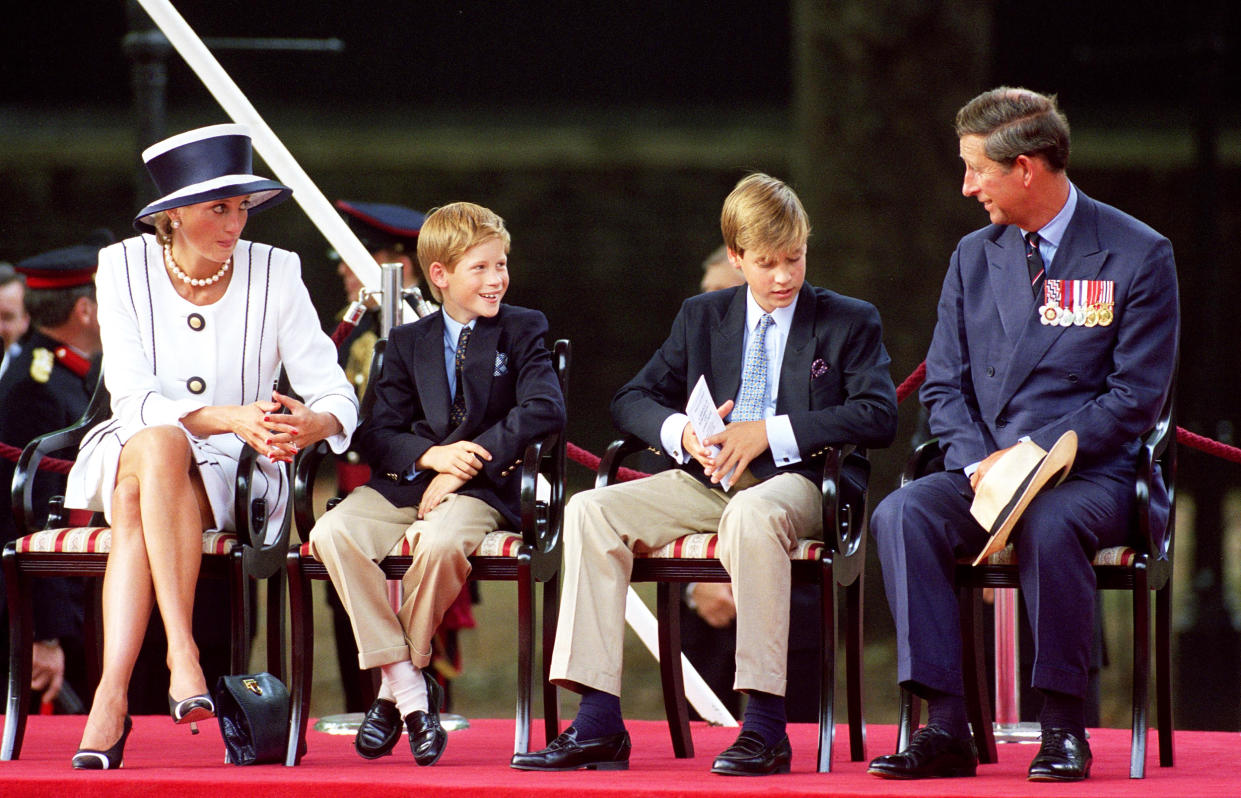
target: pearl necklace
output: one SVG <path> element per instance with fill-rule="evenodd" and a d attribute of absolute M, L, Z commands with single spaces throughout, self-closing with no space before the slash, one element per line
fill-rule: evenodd
<path fill-rule="evenodd" d="M 215 274 L 207 278 L 192 278 L 177 266 L 172 256 L 170 244 L 165 244 L 163 250 L 165 264 L 172 274 L 183 282 L 192 286 L 199 287 L 210 285 L 219 281 L 229 270 L 232 258 L 227 259 Z"/>

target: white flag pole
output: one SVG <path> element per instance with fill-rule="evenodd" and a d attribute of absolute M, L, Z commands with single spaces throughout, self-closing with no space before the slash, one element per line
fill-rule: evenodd
<path fill-rule="evenodd" d="M 278 179 L 293 189 L 293 196 L 310 219 L 368 290 L 379 291 L 380 269 L 363 245 L 184 19 L 167 0 L 137 0 L 232 120 L 250 127 L 253 145 Z M 683 654 L 682 665 L 687 698 L 696 711 L 707 721 L 727 726 L 737 726 L 736 722 Z M 626 620 L 658 661 L 657 624 L 650 611 L 631 588 L 626 607 Z"/>
<path fill-rule="evenodd" d="M 683 653 L 680 654 L 686 698 L 703 719 L 713 724 L 736 728 L 737 722 Z M 631 586 L 626 597 L 626 621 L 658 661 L 659 657 L 658 640 L 658 624 L 652 613 Z"/>
<path fill-rule="evenodd" d="M 380 269 L 364 246 L 297 162 L 169 0 L 138 0 L 170 42 L 232 119 L 249 127 L 254 147 L 274 173 L 276 178 L 293 189 L 293 196 L 310 219 L 368 290 L 378 291 L 380 287 Z"/>

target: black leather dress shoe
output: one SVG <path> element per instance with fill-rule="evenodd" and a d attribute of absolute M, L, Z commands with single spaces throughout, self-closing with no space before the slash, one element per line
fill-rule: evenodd
<path fill-rule="evenodd" d="M 918 779 L 975 776 L 978 760 L 972 739 L 968 737 L 956 737 L 938 726 L 930 725 L 916 731 L 907 747 L 897 754 L 881 756 L 871 762 L 867 773 L 889 779 Z"/>
<path fill-rule="evenodd" d="M 401 718 L 395 702 L 382 698 L 377 698 L 366 713 L 355 737 L 355 748 L 360 756 L 367 759 L 375 759 L 391 753 L 400 737 L 401 729 Z"/>
<path fill-rule="evenodd" d="M 1081 781 L 1088 777 L 1092 761 L 1091 750 L 1087 741 L 1068 730 L 1056 728 L 1043 729 L 1040 750 L 1031 763 L 1027 777 L 1031 781 Z"/>
<path fill-rule="evenodd" d="M 631 746 L 628 732 L 579 741 L 575 727 L 570 726 L 544 749 L 534 752 L 513 754 L 510 767 L 522 770 L 551 771 L 562 771 L 583 769 L 594 770 L 627 770 Z"/>
<path fill-rule="evenodd" d="M 734 743 L 715 758 L 711 772 L 724 775 L 755 776 L 789 772 L 791 759 L 791 747 L 787 736 L 774 746 L 768 746 L 757 733 L 750 731 L 742 731 Z"/>
<path fill-rule="evenodd" d="M 427 684 L 428 700 L 428 712 L 416 711 L 405 718 L 405 723 L 409 736 L 410 747 L 418 766 L 428 766 L 434 764 L 446 749 L 447 735 L 441 724 L 439 711 L 443 696 L 443 690 L 436 680 L 424 669 L 423 674 Z"/>

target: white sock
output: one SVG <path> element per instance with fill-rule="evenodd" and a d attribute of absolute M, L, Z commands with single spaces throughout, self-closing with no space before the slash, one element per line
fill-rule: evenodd
<path fill-rule="evenodd" d="M 377 694 L 377 698 L 385 699 L 394 703 L 395 703 L 393 692 L 388 680 L 381 666 L 381 677 L 380 686 Z"/>
<path fill-rule="evenodd" d="M 425 680 L 420 670 L 407 660 L 381 666 L 384 680 L 390 689 L 402 718 L 406 717 L 416 711 L 428 712 L 428 695 Z"/>

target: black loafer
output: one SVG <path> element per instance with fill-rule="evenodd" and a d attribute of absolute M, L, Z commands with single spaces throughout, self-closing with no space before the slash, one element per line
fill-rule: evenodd
<path fill-rule="evenodd" d="M 446 747 L 447 735 L 441 724 L 439 711 L 443 696 L 443 690 L 436 680 L 426 670 L 422 671 L 427 684 L 428 700 L 428 712 L 416 711 L 405 718 L 405 723 L 409 736 L 410 747 L 418 766 L 428 766 L 434 764 L 442 755 Z"/>
<path fill-rule="evenodd" d="M 711 772 L 723 775 L 756 776 L 790 772 L 791 748 L 787 735 L 775 746 L 768 746 L 759 734 L 751 731 L 742 731 L 734 743 L 715 758 Z"/>
<path fill-rule="evenodd" d="M 391 753 L 400 737 L 401 729 L 401 718 L 396 704 L 388 699 L 377 698 L 366 713 L 355 737 L 355 748 L 360 756 L 366 759 L 376 759 Z"/>
<path fill-rule="evenodd" d="M 544 749 L 534 752 L 513 754 L 510 766 L 515 769 L 539 771 L 563 771 L 583 769 L 594 770 L 628 770 L 631 743 L 627 732 L 586 740 L 578 740 L 576 728 L 571 726 Z"/>
<path fill-rule="evenodd" d="M 1031 763 L 1028 773 L 1028 781 L 1082 781 L 1088 777 L 1092 761 L 1091 750 L 1087 741 L 1070 731 L 1059 728 L 1049 728 L 1043 730 L 1040 750 Z"/>
<path fill-rule="evenodd" d="M 972 739 L 968 737 L 956 737 L 938 726 L 930 725 L 916 731 L 907 747 L 897 754 L 881 756 L 871 762 L 868 771 L 871 775 L 891 779 L 920 779 L 975 776 L 978 760 Z"/>

